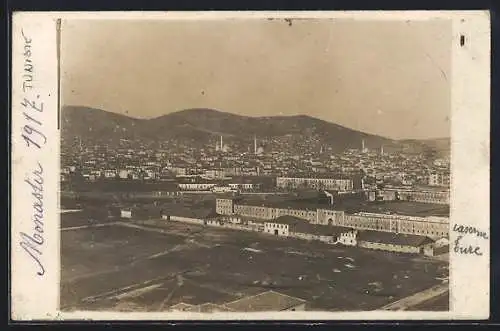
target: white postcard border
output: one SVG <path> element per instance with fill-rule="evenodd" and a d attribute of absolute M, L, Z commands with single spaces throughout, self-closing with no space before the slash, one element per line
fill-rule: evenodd
<path fill-rule="evenodd" d="M 452 109 L 452 180 L 451 226 L 458 224 L 473 226 L 489 234 L 489 142 L 490 42 L 489 15 L 486 11 L 448 12 L 381 12 L 145 12 L 115 12 L 75 13 L 59 12 L 15 13 L 13 19 L 12 78 L 12 142 L 11 297 L 11 317 L 15 320 L 123 320 L 127 319 L 172 320 L 206 319 L 215 320 L 317 320 L 486 319 L 489 315 L 489 240 L 466 236 L 467 244 L 479 246 L 483 256 L 474 256 L 450 253 L 451 305 L 449 312 L 394 312 L 384 311 L 332 313 L 328 312 L 244 313 L 174 313 L 58 312 L 59 300 L 60 260 L 59 247 L 60 236 L 58 207 L 59 175 L 59 153 L 57 52 L 57 19 L 182 19 L 187 20 L 210 19 L 261 19 L 271 16 L 275 18 L 324 18 L 366 20 L 414 20 L 451 19 L 453 24 L 452 65 Z M 31 194 L 39 192 L 25 181 L 37 166 L 39 161 L 43 168 L 43 232 L 39 232 L 41 224 L 33 221 L 33 205 L 40 196 Z M 36 274 L 39 269 L 34 260 L 20 244 L 24 240 L 20 233 L 32 235 L 36 232 L 43 238 L 40 258 L 45 269 L 43 277 Z M 39 148 L 27 146 L 25 125 L 37 125 L 41 123 L 38 128 L 47 137 L 47 142 Z M 33 88 L 29 93 L 22 90 L 26 63 L 26 37 L 31 39 L 29 48 L 33 69 Z M 28 119 L 25 114 L 27 107 L 24 98 L 44 102 L 44 112 L 35 111 L 36 119 Z M 458 234 L 450 231 L 451 242 L 457 239 Z M 465 39 L 464 45 L 459 45 L 462 34 Z M 32 136 L 34 127 L 28 130 Z"/>

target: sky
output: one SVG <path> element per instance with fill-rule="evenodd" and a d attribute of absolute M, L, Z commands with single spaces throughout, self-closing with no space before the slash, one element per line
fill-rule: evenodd
<path fill-rule="evenodd" d="M 450 137 L 451 105 L 450 87 L 451 61 L 451 20 L 413 21 L 374 21 L 314 19 L 293 21 L 291 26 L 283 20 L 251 19 L 215 20 L 79 20 L 73 19 L 63 22 L 61 31 L 61 88 L 63 105 L 76 105 L 92 107 L 140 118 L 150 118 L 189 108 L 211 108 L 246 116 L 264 116 L 305 114 L 358 130 L 395 139 Z"/>

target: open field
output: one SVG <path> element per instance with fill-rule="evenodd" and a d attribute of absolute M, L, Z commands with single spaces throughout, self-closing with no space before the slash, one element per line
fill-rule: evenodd
<path fill-rule="evenodd" d="M 260 234 L 221 229 L 172 222 L 164 225 L 144 229 L 114 224 L 93 228 L 84 228 L 62 231 L 62 261 L 61 308 L 65 310 L 77 309 L 114 310 L 140 309 L 151 311 L 163 310 L 179 302 L 196 304 L 208 302 L 223 303 L 270 289 L 307 300 L 309 309 L 338 311 L 376 309 L 438 284 L 448 275 L 447 263 L 424 258 L 346 247 L 281 238 Z M 64 229 L 67 218 L 77 216 L 64 214 L 61 221 Z M 446 310 L 439 301 L 436 308 Z"/>
<path fill-rule="evenodd" d="M 429 300 L 423 302 L 413 307 L 414 310 L 429 311 L 444 310 L 448 310 L 449 308 L 450 294 L 448 290 L 447 292 L 433 298 Z"/>

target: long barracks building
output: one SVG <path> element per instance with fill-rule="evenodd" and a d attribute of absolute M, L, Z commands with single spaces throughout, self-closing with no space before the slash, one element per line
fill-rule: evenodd
<path fill-rule="evenodd" d="M 309 177 L 295 176 L 293 177 L 277 177 L 276 182 L 277 188 L 286 189 L 295 189 L 305 187 L 316 189 L 336 190 L 341 191 L 352 191 L 354 188 L 354 184 L 352 179 L 333 178 L 319 177 Z"/>
<path fill-rule="evenodd" d="M 309 221 L 312 224 L 317 224 L 347 227 L 362 230 L 371 230 L 396 233 L 420 235 L 439 238 L 449 236 L 449 219 L 445 217 L 419 217 L 361 212 L 352 214 L 341 211 L 330 209 L 304 209 L 286 208 L 270 206 L 239 203 L 232 199 L 222 198 L 216 199 L 216 210 L 217 214 L 226 215 L 238 215 L 263 220 L 270 220 L 287 215 L 292 216 Z"/>

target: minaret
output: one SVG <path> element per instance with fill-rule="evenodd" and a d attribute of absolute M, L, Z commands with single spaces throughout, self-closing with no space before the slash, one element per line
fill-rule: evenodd
<path fill-rule="evenodd" d="M 381 155 L 384 155 L 384 147 L 382 144 L 381 149 Z"/>
<path fill-rule="evenodd" d="M 365 152 L 365 142 L 363 138 L 362 141 L 362 152 Z"/>
<path fill-rule="evenodd" d="M 254 137 L 254 154 L 257 154 L 257 140 L 255 134 Z"/>
<path fill-rule="evenodd" d="M 222 152 L 223 148 L 223 138 L 221 134 L 220 139 L 220 149 Z"/>

